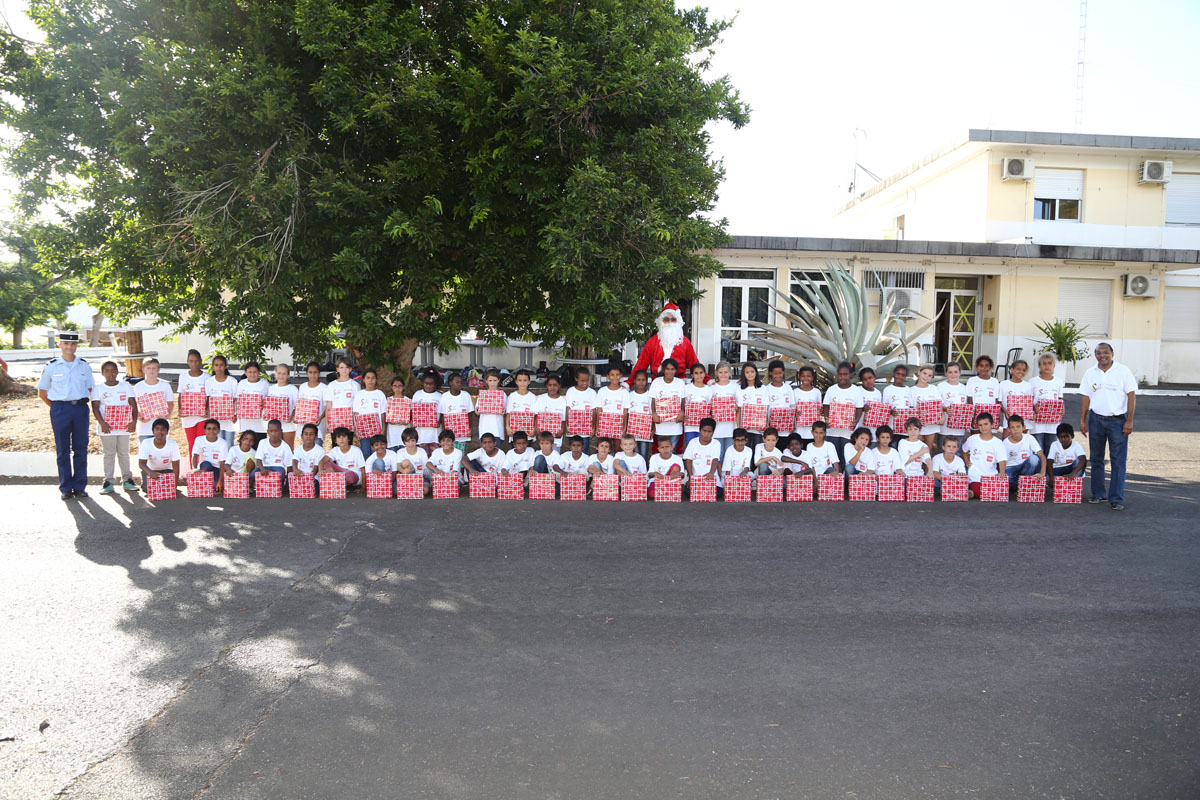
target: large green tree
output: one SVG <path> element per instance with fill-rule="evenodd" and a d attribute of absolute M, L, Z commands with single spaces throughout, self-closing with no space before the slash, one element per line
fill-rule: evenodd
<path fill-rule="evenodd" d="M 348 345 L 371 363 L 407 370 L 419 339 L 447 347 L 469 326 L 490 338 L 521 337 L 607 349 L 645 331 L 660 300 L 693 298 L 696 281 L 719 267 L 704 251 L 724 242 L 723 222 L 708 219 L 722 174 L 704 127 L 715 120 L 743 125 L 748 111 L 726 78 L 708 78 L 708 58 L 727 22 L 709 20 L 705 9 L 677 10 L 672 0 L 284 0 L 32 0 L 31 14 L 45 34 L 44 45 L 4 39 L 4 119 L 19 135 L 8 156 L 28 206 L 69 200 L 80 254 L 86 252 L 105 312 L 119 320 L 138 312 L 214 336 L 231 355 L 248 356 L 285 344 L 304 354 L 321 351 L 342 331 Z"/>
<path fill-rule="evenodd" d="M 73 236 L 62 228 L 50 225 L 14 222 L 0 225 L 0 273 L 0 326 L 11 332 L 13 348 L 23 347 L 23 336 L 26 328 L 62 318 L 71 304 L 89 293 L 88 286 L 83 280 L 73 255 L 75 244 Z"/>

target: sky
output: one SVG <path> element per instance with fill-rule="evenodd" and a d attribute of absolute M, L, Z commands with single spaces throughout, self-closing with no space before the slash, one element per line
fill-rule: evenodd
<path fill-rule="evenodd" d="M 858 163 L 884 178 L 973 128 L 1074 131 L 1080 6 L 1078 0 L 1012 0 L 1003 3 L 966 0 L 855 1 L 849 0 L 710 0 L 705 4 L 713 17 L 737 19 L 716 48 L 712 75 L 727 74 L 751 107 L 751 122 L 739 131 L 724 123 L 710 126 L 714 156 L 722 160 L 727 174 L 712 216 L 726 219 L 733 235 L 829 235 L 832 212 L 848 200 L 856 148 Z M 1092 0 L 1088 4 L 1083 133 L 1200 137 L 1200 24 L 1200 0 Z M 23 14 L 26 0 L 0 0 L 1 17 L 21 36 L 37 35 Z M 6 206 L 12 182 L 0 180 L 0 206 Z M 859 173 L 859 192 L 869 188 L 872 180 Z M 676 0 L 679 7 L 697 6 L 696 0 Z"/>

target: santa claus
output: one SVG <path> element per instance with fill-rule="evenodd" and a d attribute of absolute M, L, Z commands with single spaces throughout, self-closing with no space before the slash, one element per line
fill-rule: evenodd
<path fill-rule="evenodd" d="M 633 369 L 634 374 L 641 369 L 646 369 L 652 378 L 660 374 L 662 361 L 671 357 L 678 363 L 679 369 L 677 374 L 686 381 L 691 367 L 700 362 L 691 342 L 684 334 L 678 306 L 673 303 L 666 303 L 658 319 L 658 332 L 647 341 L 641 350 L 638 360 Z"/>

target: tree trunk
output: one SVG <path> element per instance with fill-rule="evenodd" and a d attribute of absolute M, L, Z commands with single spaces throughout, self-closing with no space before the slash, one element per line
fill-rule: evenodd
<path fill-rule="evenodd" d="M 9 394 L 32 394 L 37 391 L 32 387 L 13 380 L 6 370 L 0 367 L 0 395 Z"/>
<path fill-rule="evenodd" d="M 91 347 L 97 347 L 100 345 L 101 327 L 105 318 L 103 312 L 97 312 L 93 317 L 91 331 L 89 337 L 89 343 Z"/>
<path fill-rule="evenodd" d="M 21 349 L 23 341 L 23 333 L 25 326 L 20 323 L 14 323 L 12 331 L 12 343 L 14 349 Z"/>
<path fill-rule="evenodd" d="M 399 347 L 391 349 L 389 363 L 367 363 L 361 346 L 347 342 L 347 349 L 361 366 L 370 366 L 376 369 L 378 374 L 377 387 L 386 394 L 390 394 L 392 378 L 398 375 L 405 379 L 405 393 L 410 395 L 421 386 L 413 374 L 413 360 L 419 345 L 418 338 L 408 338 Z"/>

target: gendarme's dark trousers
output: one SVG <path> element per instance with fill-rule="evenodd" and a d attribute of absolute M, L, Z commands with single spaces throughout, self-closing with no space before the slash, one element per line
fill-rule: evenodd
<path fill-rule="evenodd" d="M 88 405 L 74 405 L 60 401 L 52 401 L 50 412 L 52 426 L 55 437 L 58 470 L 60 482 L 60 492 L 67 492 L 85 490 L 87 481 L 87 449 L 89 441 L 89 426 Z"/>

